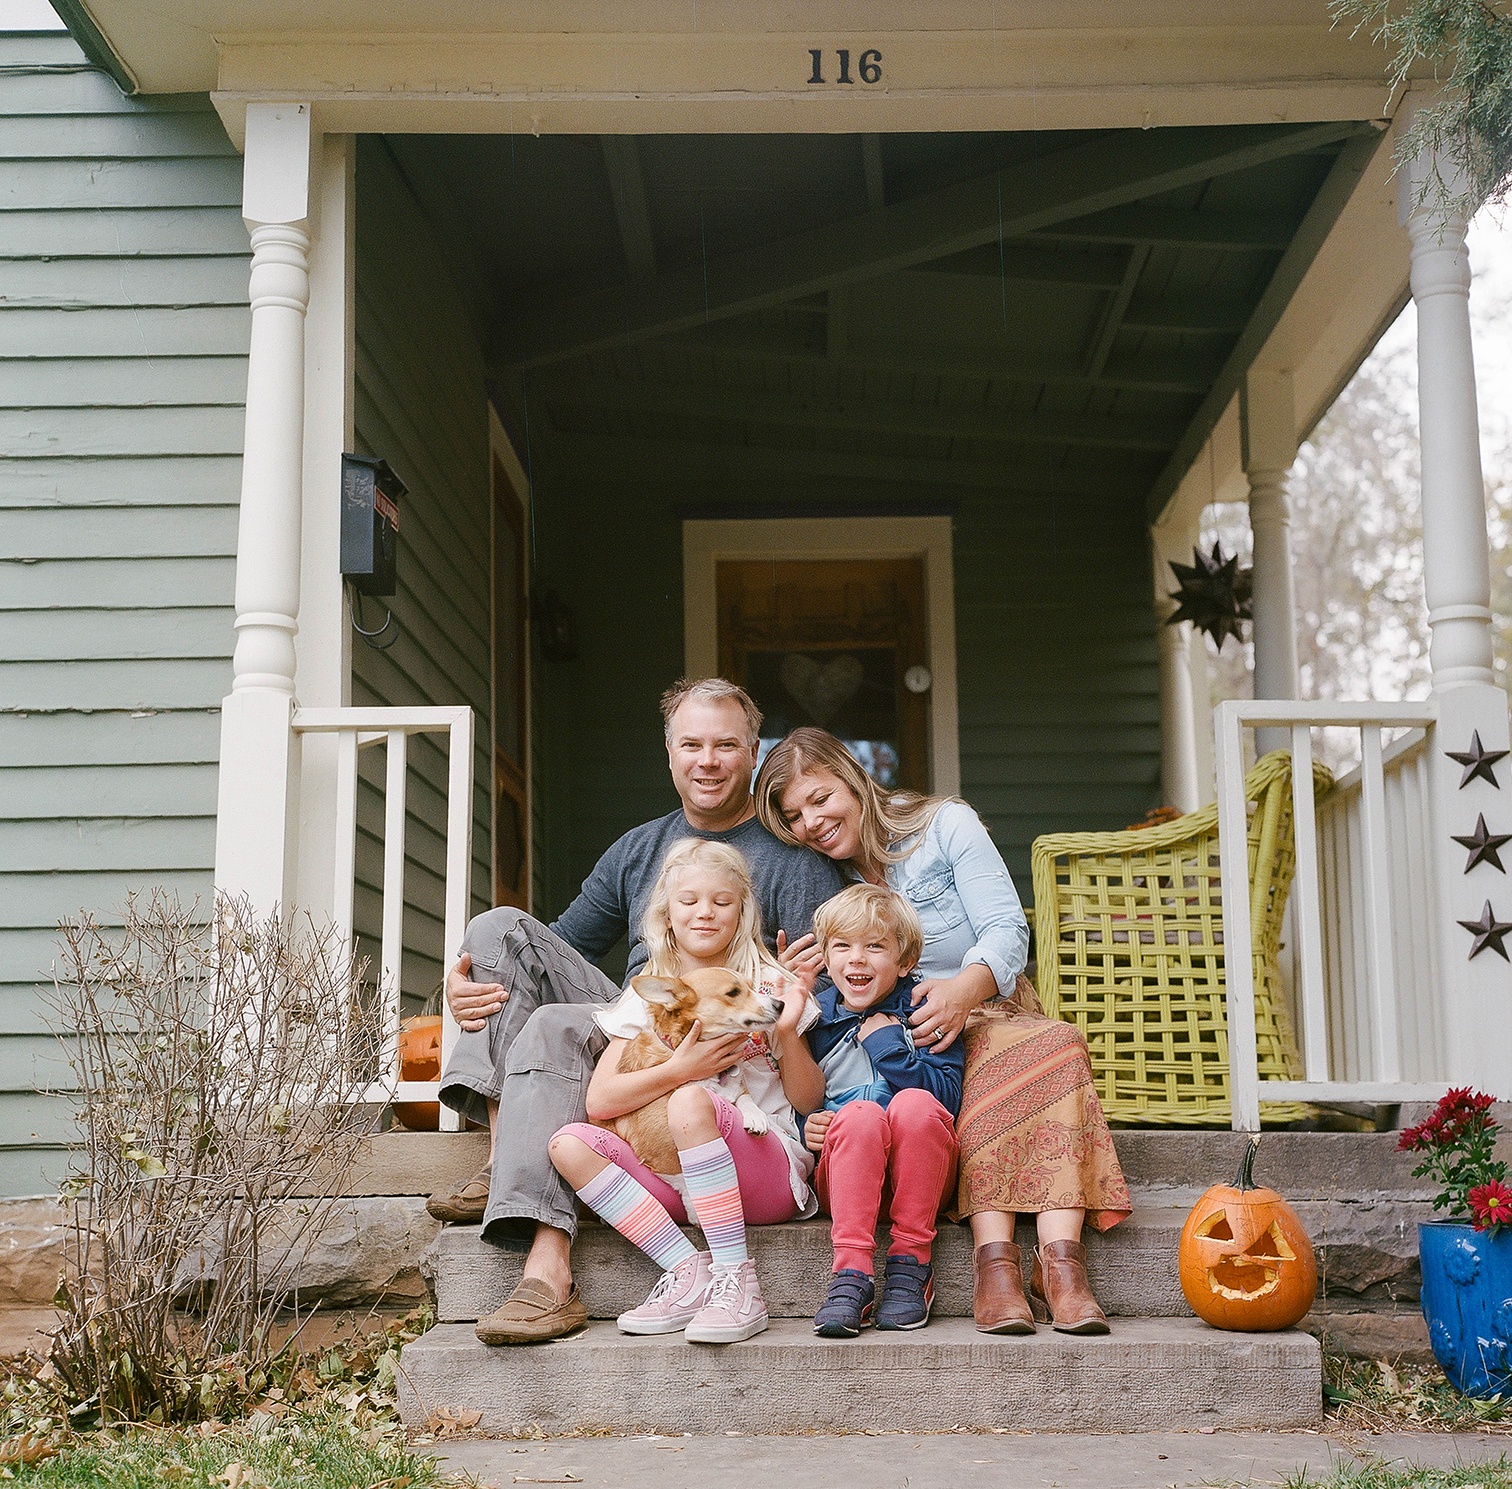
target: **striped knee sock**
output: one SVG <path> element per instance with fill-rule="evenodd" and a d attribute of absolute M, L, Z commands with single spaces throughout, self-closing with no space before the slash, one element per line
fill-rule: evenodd
<path fill-rule="evenodd" d="M 729 1148 L 721 1138 L 680 1152 L 681 1167 L 698 1220 L 707 1240 L 714 1270 L 721 1271 L 732 1269 L 748 1258 L 742 1203 L 735 1166 Z"/>
<path fill-rule="evenodd" d="M 605 1221 L 641 1249 L 666 1271 L 672 1271 L 683 1261 L 697 1254 L 696 1249 L 686 1238 L 663 1205 L 631 1175 L 611 1164 L 576 1192 L 579 1197 Z"/>

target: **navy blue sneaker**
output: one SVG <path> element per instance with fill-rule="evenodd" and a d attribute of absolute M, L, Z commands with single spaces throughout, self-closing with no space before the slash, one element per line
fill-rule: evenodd
<path fill-rule="evenodd" d="M 919 1262 L 910 1255 L 887 1257 L 883 1300 L 876 1314 L 876 1325 L 879 1330 L 910 1330 L 924 1327 L 928 1322 L 934 1295 L 931 1266 Z"/>
<path fill-rule="evenodd" d="M 856 1269 L 842 1269 L 832 1275 L 824 1303 L 815 1315 L 814 1332 L 823 1338 L 854 1338 L 872 1322 L 875 1293 L 874 1279 L 869 1275 Z"/>

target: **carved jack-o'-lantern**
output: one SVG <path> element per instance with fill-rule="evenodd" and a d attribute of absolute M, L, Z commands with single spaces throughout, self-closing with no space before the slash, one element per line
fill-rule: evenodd
<path fill-rule="evenodd" d="M 1317 1289 L 1317 1269 L 1311 1242 L 1295 1212 L 1276 1191 L 1254 1185 L 1252 1172 L 1259 1136 L 1250 1139 L 1233 1185 L 1215 1185 L 1204 1194 L 1189 1214 L 1179 1244 L 1180 1281 L 1187 1301 L 1198 1316 L 1215 1327 L 1239 1331 L 1270 1331 L 1291 1327 L 1309 1310 Z"/>
<path fill-rule="evenodd" d="M 440 1015 L 421 1015 L 404 1020 L 400 1026 L 399 1047 L 401 1080 L 430 1081 L 439 1079 L 441 1071 L 441 1047 L 442 1019 Z M 435 1131 L 439 1126 L 439 1102 L 396 1102 L 394 1106 L 395 1115 L 401 1124 L 410 1130 Z"/>

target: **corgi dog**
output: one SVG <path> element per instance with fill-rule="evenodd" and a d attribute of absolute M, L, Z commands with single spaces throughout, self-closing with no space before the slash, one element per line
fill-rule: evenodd
<path fill-rule="evenodd" d="M 649 1007 L 652 1027 L 635 1035 L 620 1054 L 620 1072 L 643 1070 L 665 1062 L 688 1034 L 695 1020 L 701 1024 L 700 1042 L 735 1034 L 756 1035 L 774 1027 L 782 1004 L 754 988 L 746 979 L 725 968 L 698 969 L 682 977 L 637 976 L 630 985 Z M 647 1167 L 658 1174 L 677 1174 L 681 1167 L 667 1121 L 668 1096 L 664 1095 L 635 1111 L 598 1124 L 618 1133 Z M 749 1093 L 741 1076 L 742 1051 L 728 1070 L 702 1084 L 739 1109 L 745 1130 L 757 1135 L 769 1130 L 769 1119 Z"/>

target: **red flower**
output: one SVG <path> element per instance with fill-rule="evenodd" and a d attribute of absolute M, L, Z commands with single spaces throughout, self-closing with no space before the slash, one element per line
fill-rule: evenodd
<path fill-rule="evenodd" d="M 1489 1226 L 1512 1224 L 1512 1191 L 1497 1180 L 1471 1189 L 1468 1194 L 1468 1200 L 1474 1219 L 1473 1223 L 1476 1230 L 1482 1230 Z"/>

